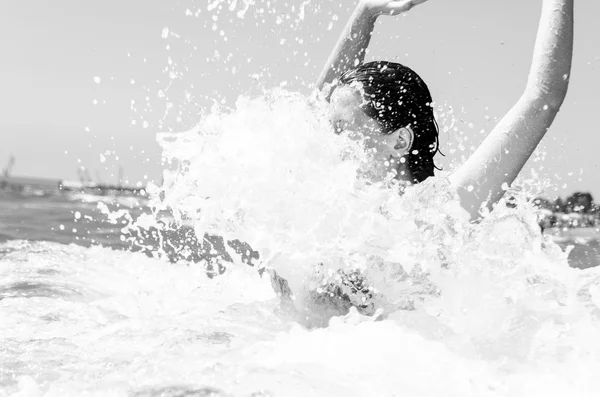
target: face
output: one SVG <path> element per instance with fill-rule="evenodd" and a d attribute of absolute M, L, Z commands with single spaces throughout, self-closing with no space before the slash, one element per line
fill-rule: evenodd
<path fill-rule="evenodd" d="M 331 121 L 337 134 L 343 133 L 354 139 L 363 139 L 365 147 L 371 154 L 374 162 L 373 166 L 377 168 L 379 173 L 386 173 L 397 168 L 399 158 L 405 153 L 409 145 L 405 143 L 399 131 L 391 133 L 385 133 L 381 125 L 374 119 L 368 116 L 362 109 L 363 97 L 357 88 L 346 86 L 342 86 L 335 89 L 330 99 L 330 115 Z"/>

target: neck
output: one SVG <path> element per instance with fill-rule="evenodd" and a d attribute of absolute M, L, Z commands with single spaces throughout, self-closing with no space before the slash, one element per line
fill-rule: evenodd
<path fill-rule="evenodd" d="M 408 165 L 408 160 L 403 163 L 401 161 L 396 169 L 397 174 L 396 179 L 403 182 L 415 183 L 413 177 L 412 173 L 409 168 Z"/>

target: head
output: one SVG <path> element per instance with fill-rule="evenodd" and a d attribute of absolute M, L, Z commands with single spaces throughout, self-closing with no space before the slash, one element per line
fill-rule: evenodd
<path fill-rule="evenodd" d="M 438 127 L 433 115 L 432 100 L 429 90 L 421 78 L 408 67 L 395 63 L 379 61 L 363 64 L 344 73 L 339 79 L 338 83 L 331 96 L 331 117 L 337 134 L 347 130 L 361 135 L 365 142 L 365 146 L 373 152 L 375 161 L 387 164 L 398 172 L 398 177 L 413 183 L 418 183 L 433 175 L 435 167 L 433 157 L 438 151 Z"/>

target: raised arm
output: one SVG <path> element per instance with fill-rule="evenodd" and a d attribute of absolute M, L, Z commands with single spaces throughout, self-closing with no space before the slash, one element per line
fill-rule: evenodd
<path fill-rule="evenodd" d="M 525 91 L 518 101 L 499 123 L 465 164 L 450 177 L 452 184 L 458 188 L 462 206 L 470 212 L 472 219 L 478 219 L 482 207 L 490 208 L 501 199 L 507 186 L 511 185 L 524 165 L 547 131 L 558 112 L 566 95 L 570 76 L 573 42 L 574 0 L 543 0 L 542 12 L 533 56 L 533 60 Z"/>
<path fill-rule="evenodd" d="M 335 78 L 351 68 L 363 63 L 367 48 L 370 42 L 376 19 L 381 15 L 396 15 L 407 11 L 416 5 L 423 3 L 428 0 L 405 0 L 401 1 L 381 0 L 360 0 L 356 8 L 345 27 L 337 43 L 327 61 L 321 73 L 317 82 L 317 89 L 320 90 L 327 84 L 332 83 Z"/>

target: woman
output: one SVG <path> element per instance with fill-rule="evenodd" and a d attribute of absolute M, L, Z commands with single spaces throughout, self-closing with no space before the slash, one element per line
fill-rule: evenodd
<path fill-rule="evenodd" d="M 362 63 L 377 19 L 381 15 L 398 15 L 428 0 L 360 0 L 358 5 L 327 62 L 316 86 L 321 90 L 332 83 L 334 87 L 330 96 L 331 118 L 337 133 L 350 130 L 363 136 L 367 147 L 374 149 L 376 165 L 396 172 L 398 179 L 411 183 L 421 182 L 434 173 L 433 157 L 438 151 L 438 132 L 431 105 L 432 100 L 427 86 L 415 72 L 403 65 L 387 62 Z M 529 78 L 523 94 L 470 158 L 450 176 L 451 183 L 458 191 L 462 205 L 474 220 L 479 219 L 482 208 L 491 208 L 501 199 L 506 189 L 514 180 L 552 123 L 566 95 L 571 67 L 573 39 L 573 0 L 543 0 L 542 13 Z"/>
<path fill-rule="evenodd" d="M 337 133 L 347 131 L 361 135 L 367 148 L 371 149 L 376 169 L 396 172 L 396 178 L 409 184 L 419 183 L 434 175 L 434 156 L 438 151 L 438 131 L 431 106 L 432 98 L 426 85 L 418 75 L 408 67 L 396 63 L 384 62 L 363 63 L 377 17 L 384 15 L 398 15 L 427 0 L 360 0 L 322 72 L 317 84 L 318 90 L 334 87 L 327 95 L 330 101 L 331 120 Z M 470 158 L 450 176 L 451 185 L 458 191 L 462 206 L 467 210 L 473 220 L 478 220 L 484 208 L 491 209 L 502 197 L 506 189 L 514 180 L 552 123 L 566 95 L 570 73 L 573 41 L 573 0 L 543 0 L 542 13 L 529 78 L 523 94 Z M 311 298 L 319 306 L 334 306 L 329 314 L 347 311 L 351 305 L 368 314 L 374 311 L 369 305 L 371 294 L 363 277 L 356 272 L 351 274 L 340 273 L 339 280 Z M 292 309 L 291 292 L 286 281 L 271 271 L 273 286 Z"/>

